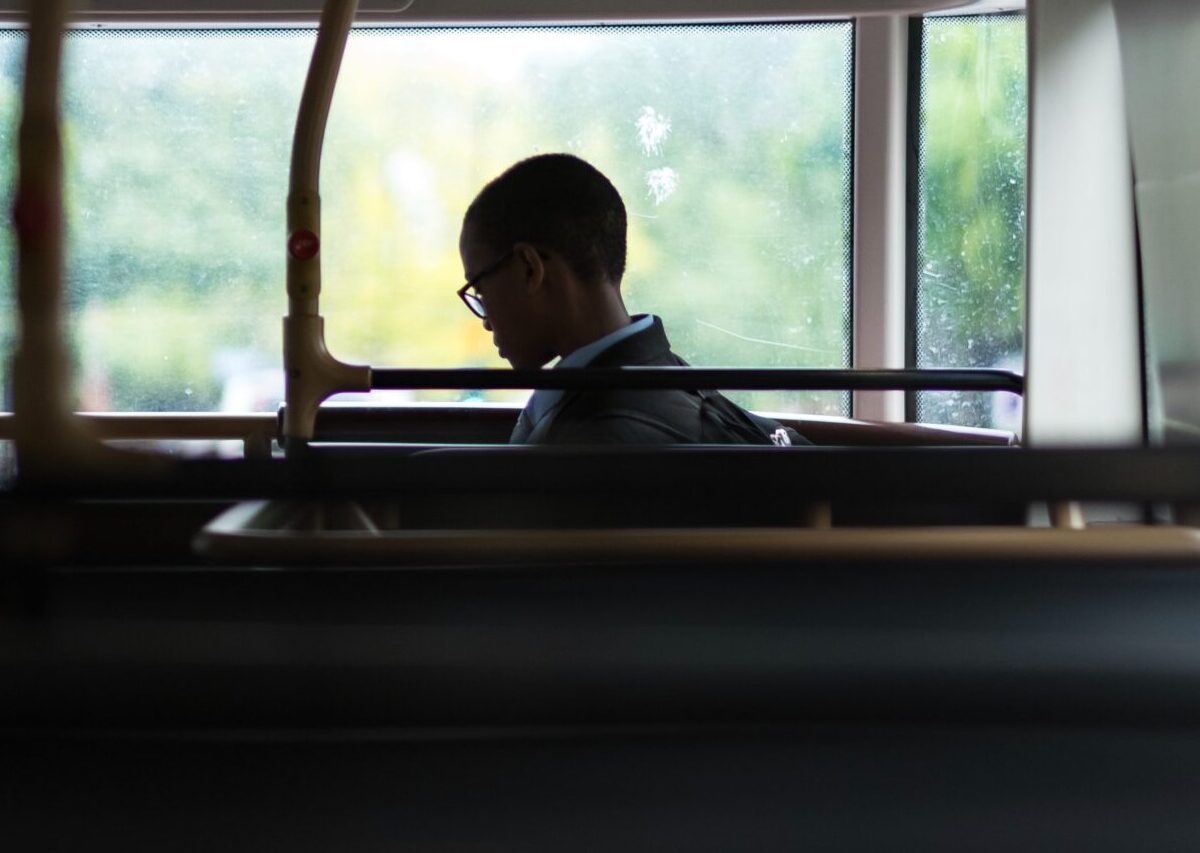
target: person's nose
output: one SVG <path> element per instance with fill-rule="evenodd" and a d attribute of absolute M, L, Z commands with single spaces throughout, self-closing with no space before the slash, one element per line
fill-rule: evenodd
<path fill-rule="evenodd" d="M 493 329 L 487 317 L 481 319 L 484 327 L 486 331 L 491 332 L 493 331 Z"/>

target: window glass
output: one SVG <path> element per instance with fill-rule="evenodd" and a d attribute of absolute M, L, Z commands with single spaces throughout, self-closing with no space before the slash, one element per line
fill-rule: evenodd
<path fill-rule="evenodd" d="M 677 353 L 697 365 L 843 367 L 849 362 L 852 24 L 835 22 L 808 25 L 356 30 L 350 40 L 334 103 L 323 156 L 323 312 L 330 348 L 339 358 L 381 366 L 501 366 L 488 335 L 454 295 L 463 278 L 456 243 L 462 211 L 482 184 L 518 159 L 540 152 L 569 151 L 592 161 L 618 184 L 630 213 L 630 253 L 624 291 L 630 309 L 661 314 Z M 284 204 L 292 129 L 314 37 L 313 31 L 146 31 L 75 32 L 68 38 L 65 98 L 69 241 L 69 319 L 81 409 L 120 410 L 271 409 L 280 397 L 280 319 L 284 312 Z M 2 131 L 12 136 L 22 36 L 0 36 Z M 758 407 L 842 414 L 847 394 L 742 394 Z M 516 399 L 523 395 L 428 392 L 408 399 Z M 4 335 L 12 335 L 11 304 L 0 317 Z"/>
<path fill-rule="evenodd" d="M 20 98 L 19 85 L 24 47 L 24 40 L 0 30 L 0 215 L 7 221 L 12 205 L 12 183 L 16 157 L 18 103 Z M 11 410 L 9 383 L 9 365 L 15 329 L 14 313 L 16 309 L 15 274 L 15 243 L 11 227 L 2 227 L 0 231 L 0 360 L 0 411 Z M 0 478 L 11 466 L 11 454 L 4 443 L 0 442 Z"/>
<path fill-rule="evenodd" d="M 1020 15 L 925 18 L 921 59 L 916 279 L 915 283 L 915 362 L 918 367 L 991 367 L 1023 372 L 1024 345 L 1025 211 L 1027 106 L 1025 17 Z M 924 393 L 916 395 L 917 420 L 1020 430 L 1020 399 L 1010 394 Z"/>
<path fill-rule="evenodd" d="M 154 411 L 275 408 L 280 397 L 280 318 L 286 307 L 283 272 L 283 213 L 292 126 L 313 38 L 311 32 L 252 33 L 75 31 L 66 39 L 63 100 L 67 238 L 67 322 L 74 359 L 77 406 L 84 410 Z M 3 43 L 15 61 L 6 65 L 5 87 L 17 87 L 25 38 L 9 33 Z M 17 121 L 16 109 L 4 118 L 6 132 Z M 6 172 L 5 196 L 11 195 L 11 174 Z"/>

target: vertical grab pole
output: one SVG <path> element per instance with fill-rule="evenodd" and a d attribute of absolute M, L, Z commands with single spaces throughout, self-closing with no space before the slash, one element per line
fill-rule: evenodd
<path fill-rule="evenodd" d="M 336 360 L 326 349 L 319 299 L 321 285 L 320 262 L 320 205 L 319 182 L 321 150 L 336 81 L 358 0 L 327 0 L 321 15 L 319 30 L 298 114 L 293 144 L 287 214 L 287 276 L 288 310 L 283 326 L 286 407 L 282 432 L 289 453 L 312 437 L 317 408 L 323 399 L 338 391 L 365 391 L 371 388 L 370 367 L 345 364 Z"/>
<path fill-rule="evenodd" d="M 59 98 L 62 39 L 66 17 L 66 0 L 43 0 L 31 2 L 18 150 L 18 185 L 12 214 L 18 242 L 18 303 L 21 326 L 20 346 L 13 360 L 15 405 L 21 415 L 69 415 L 66 399 L 66 355 L 61 336 L 63 218 L 61 148 L 59 124 Z"/>
<path fill-rule="evenodd" d="M 18 183 L 13 210 L 13 222 L 17 238 L 17 294 L 20 329 L 18 344 L 11 364 L 16 452 L 20 477 L 25 480 L 51 477 L 58 473 L 78 472 L 83 463 L 94 461 L 102 449 L 73 414 L 70 392 L 70 364 L 62 323 L 64 222 L 60 105 L 62 46 L 67 14 L 67 0 L 38 0 L 31 2 L 18 150 Z"/>
<path fill-rule="evenodd" d="M 71 366 L 63 328 L 64 221 L 60 99 L 63 44 L 69 0 L 31 0 L 18 151 L 18 178 L 12 218 L 17 238 L 17 287 L 19 338 L 11 366 L 15 443 L 19 476 L 22 481 L 45 480 L 95 473 L 156 476 L 168 470 L 169 460 L 151 455 L 122 452 L 101 444 L 74 413 L 71 396 Z"/>
<path fill-rule="evenodd" d="M 18 185 L 12 213 L 17 239 L 17 294 L 20 323 L 19 343 L 12 361 L 13 400 L 18 468 L 23 478 L 49 467 L 56 453 L 68 450 L 61 444 L 72 444 L 67 351 L 62 339 L 63 223 L 61 145 L 59 123 L 59 99 L 62 41 L 67 12 L 65 0 L 36 0 L 30 4 L 28 37 L 18 149 Z"/>

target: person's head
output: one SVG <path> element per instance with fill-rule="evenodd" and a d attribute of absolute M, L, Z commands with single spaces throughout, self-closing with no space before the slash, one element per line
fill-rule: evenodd
<path fill-rule="evenodd" d="M 501 355 L 518 368 L 539 367 L 560 354 L 579 337 L 581 327 L 596 321 L 615 304 L 621 311 L 619 289 L 626 262 L 626 212 L 619 193 L 607 178 L 587 162 L 565 153 L 535 156 L 515 164 L 484 187 L 465 212 L 459 250 L 470 286 L 463 290 L 480 298 L 485 328 L 491 331 Z"/>

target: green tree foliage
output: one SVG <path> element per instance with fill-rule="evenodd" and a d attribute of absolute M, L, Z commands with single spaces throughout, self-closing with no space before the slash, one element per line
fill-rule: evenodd
<path fill-rule="evenodd" d="M 1018 369 L 1023 353 L 1024 315 L 1027 102 L 1025 17 L 1021 16 L 926 19 L 922 63 L 919 240 L 917 287 L 917 364 L 921 367 L 1001 367 Z M 921 395 L 920 419 L 968 425 L 990 425 L 993 421 L 994 395 L 972 394 Z"/>

